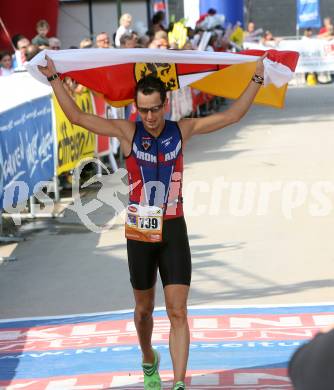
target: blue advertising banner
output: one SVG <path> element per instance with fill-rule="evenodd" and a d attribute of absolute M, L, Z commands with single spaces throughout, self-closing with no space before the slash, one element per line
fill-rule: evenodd
<path fill-rule="evenodd" d="M 15 194 L 15 202 L 23 202 L 34 193 L 34 188 L 39 182 L 50 180 L 54 172 L 54 157 L 53 144 L 52 121 L 51 100 L 49 96 L 46 96 L 21 105 L 12 109 L 1 113 L 0 118 L 0 209 L 5 209 L 12 206 L 13 194 Z M 22 182 L 22 186 L 14 191 L 16 181 Z"/>
<path fill-rule="evenodd" d="M 319 4 L 319 0 L 297 0 L 297 24 L 298 28 L 318 28 L 321 26 L 321 22 Z"/>

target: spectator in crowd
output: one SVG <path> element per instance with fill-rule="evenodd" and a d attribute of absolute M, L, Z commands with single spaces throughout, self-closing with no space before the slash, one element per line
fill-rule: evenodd
<path fill-rule="evenodd" d="M 5 51 L 1 53 L 0 54 L 0 76 L 7 76 L 11 75 L 14 71 L 13 65 L 12 62 L 12 58 L 9 52 Z"/>
<path fill-rule="evenodd" d="M 217 14 L 213 16 L 208 16 L 201 24 L 200 26 L 206 30 L 214 30 L 218 28 L 222 28 L 225 22 L 225 16 L 221 14 Z"/>
<path fill-rule="evenodd" d="M 230 36 L 229 34 L 229 38 L 233 51 L 241 51 L 242 49 L 243 42 L 244 38 L 244 30 L 243 30 L 240 22 L 238 22 L 233 26 Z"/>
<path fill-rule="evenodd" d="M 168 47 L 168 36 L 167 32 L 163 30 L 160 30 L 156 32 L 152 41 L 149 45 L 149 48 L 156 48 L 167 49 Z"/>
<path fill-rule="evenodd" d="M 37 54 L 41 51 L 40 47 L 36 45 L 32 44 L 28 45 L 26 53 L 26 60 L 29 61 Z"/>
<path fill-rule="evenodd" d="M 211 17 L 216 15 L 217 13 L 216 9 L 212 8 L 210 8 L 207 13 L 202 14 L 199 19 L 196 23 L 196 25 L 200 25 L 208 16 L 212 16 Z"/>
<path fill-rule="evenodd" d="M 12 39 L 12 41 L 15 47 L 15 53 L 13 57 L 13 66 L 15 70 L 18 69 L 16 70 L 24 69 L 23 64 L 27 61 L 26 58 L 26 54 L 27 48 L 30 44 L 30 41 L 24 36 L 20 34 L 16 34 Z"/>
<path fill-rule="evenodd" d="M 334 376 L 333 364 L 334 358 L 334 326 L 330 326 L 320 332 L 310 341 L 297 349 L 290 360 L 288 369 L 289 375 L 296 390 L 333 390 Z"/>
<path fill-rule="evenodd" d="M 139 36 L 139 35 L 136 31 L 132 31 L 133 38 L 135 39 L 137 45 L 138 42 Z"/>
<path fill-rule="evenodd" d="M 313 29 L 310 27 L 309 27 L 305 29 L 304 32 L 302 39 L 309 39 L 313 38 Z"/>
<path fill-rule="evenodd" d="M 328 31 L 321 36 L 320 37 L 318 36 L 320 39 L 330 40 L 334 39 L 334 26 L 332 25 L 328 27 Z"/>
<path fill-rule="evenodd" d="M 247 29 L 244 33 L 244 41 L 247 42 L 259 42 L 263 33 L 263 29 L 262 28 L 256 29 L 255 23 L 252 21 L 250 21 L 247 26 Z"/>
<path fill-rule="evenodd" d="M 138 38 L 137 43 L 137 47 L 140 48 L 148 48 L 150 41 L 150 40 L 149 36 L 145 34 L 145 35 L 142 36 Z"/>
<path fill-rule="evenodd" d="M 267 30 L 267 32 L 266 30 L 262 39 L 261 38 L 261 43 L 265 46 L 273 48 L 276 48 L 280 40 L 279 38 L 275 38 L 273 35 L 271 31 Z"/>
<path fill-rule="evenodd" d="M 306 81 L 308 85 L 312 86 L 317 84 L 318 82 L 318 73 L 314 72 L 305 72 L 305 81 Z M 302 40 L 306 41 L 312 39 L 313 37 L 313 31 L 311 27 L 304 29 L 304 33 L 302 39 Z"/>
<path fill-rule="evenodd" d="M 328 36 L 327 39 L 330 40 L 334 39 L 334 26 L 332 25 L 329 29 L 328 33 L 330 34 Z"/>
<path fill-rule="evenodd" d="M 120 48 L 135 48 L 137 45 L 137 35 L 131 32 L 130 33 L 126 33 L 121 36 L 120 39 Z"/>
<path fill-rule="evenodd" d="M 53 37 L 49 38 L 49 49 L 54 50 L 60 50 L 61 48 L 61 41 L 56 37 Z"/>
<path fill-rule="evenodd" d="M 188 39 L 183 47 L 182 51 L 183 50 L 193 50 L 193 47 L 191 41 Z"/>
<path fill-rule="evenodd" d="M 82 48 L 92 48 L 93 46 L 93 41 L 89 38 L 83 38 L 85 39 L 81 40 L 79 47 Z"/>
<path fill-rule="evenodd" d="M 47 48 L 49 45 L 49 41 L 47 37 L 50 27 L 49 28 L 49 23 L 45 20 L 39 20 L 36 25 L 36 28 L 37 34 L 32 40 L 32 44 L 36 45 L 41 49 Z"/>
<path fill-rule="evenodd" d="M 247 26 L 247 31 L 246 29 L 245 36 L 247 36 L 253 34 L 255 31 L 255 23 L 252 21 L 250 21 Z"/>
<path fill-rule="evenodd" d="M 25 38 L 25 36 L 21 34 L 17 34 L 13 36 L 12 37 L 12 42 L 16 50 L 17 48 L 18 50 L 18 41 L 19 41 L 24 38 Z"/>
<path fill-rule="evenodd" d="M 120 41 L 121 36 L 126 33 L 130 33 L 132 32 L 131 27 L 132 21 L 132 17 L 130 14 L 126 13 L 127 14 L 123 14 L 120 19 L 120 25 L 116 32 L 115 39 L 115 45 L 116 47 L 120 47 L 121 44 Z"/>
<path fill-rule="evenodd" d="M 164 23 L 165 19 L 165 14 L 163 11 L 159 11 L 153 15 L 152 20 L 152 24 L 150 29 L 153 34 L 154 34 L 158 31 L 162 31 L 161 30 L 165 31 Z"/>
<path fill-rule="evenodd" d="M 99 48 L 109 48 L 111 47 L 110 42 L 110 38 L 108 34 L 109 33 L 104 32 L 100 32 L 102 33 L 97 34 L 96 39 L 96 46 Z"/>
<path fill-rule="evenodd" d="M 331 18 L 327 16 L 327 17 L 324 18 L 323 22 L 323 26 L 320 30 L 318 36 L 318 38 L 328 38 L 331 34 L 333 30 L 333 26 L 332 23 Z"/>

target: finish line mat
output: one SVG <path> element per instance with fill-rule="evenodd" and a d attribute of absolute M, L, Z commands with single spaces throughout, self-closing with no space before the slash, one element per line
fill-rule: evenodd
<path fill-rule="evenodd" d="M 143 389 L 143 379 L 140 365 L 141 359 L 133 318 L 133 311 L 59 317 L 22 319 L 0 321 L 0 389 L 49 390 L 132 389 Z M 291 389 L 286 370 L 288 361 L 295 349 L 309 339 L 321 328 L 334 322 L 334 304 L 308 306 L 244 307 L 189 308 L 189 319 L 191 338 L 190 354 L 186 381 L 189 389 L 247 389 Z M 155 324 L 153 339 L 154 347 L 160 351 L 162 359 L 160 369 L 165 389 L 171 388 L 172 367 L 168 346 L 169 323 L 165 310 L 158 310 L 154 312 Z"/>

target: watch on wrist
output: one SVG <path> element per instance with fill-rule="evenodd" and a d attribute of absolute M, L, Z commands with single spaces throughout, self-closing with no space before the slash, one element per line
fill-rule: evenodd
<path fill-rule="evenodd" d="M 258 84 L 263 85 L 264 85 L 264 77 L 260 76 L 261 75 L 254 74 L 252 78 L 252 81 Z"/>
<path fill-rule="evenodd" d="M 47 79 L 49 82 L 57 79 L 58 77 L 59 79 L 59 73 L 56 73 L 48 77 L 47 78 Z"/>

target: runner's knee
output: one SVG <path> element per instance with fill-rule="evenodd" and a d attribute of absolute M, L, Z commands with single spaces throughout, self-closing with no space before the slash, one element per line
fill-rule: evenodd
<path fill-rule="evenodd" d="M 136 305 L 135 312 L 135 319 L 138 321 L 146 321 L 152 317 L 152 314 L 154 309 L 154 305 L 152 304 L 142 305 Z"/>
<path fill-rule="evenodd" d="M 172 326 L 178 326 L 183 325 L 186 321 L 187 323 L 187 310 L 185 307 L 179 308 L 171 307 L 167 307 L 167 313 Z"/>

